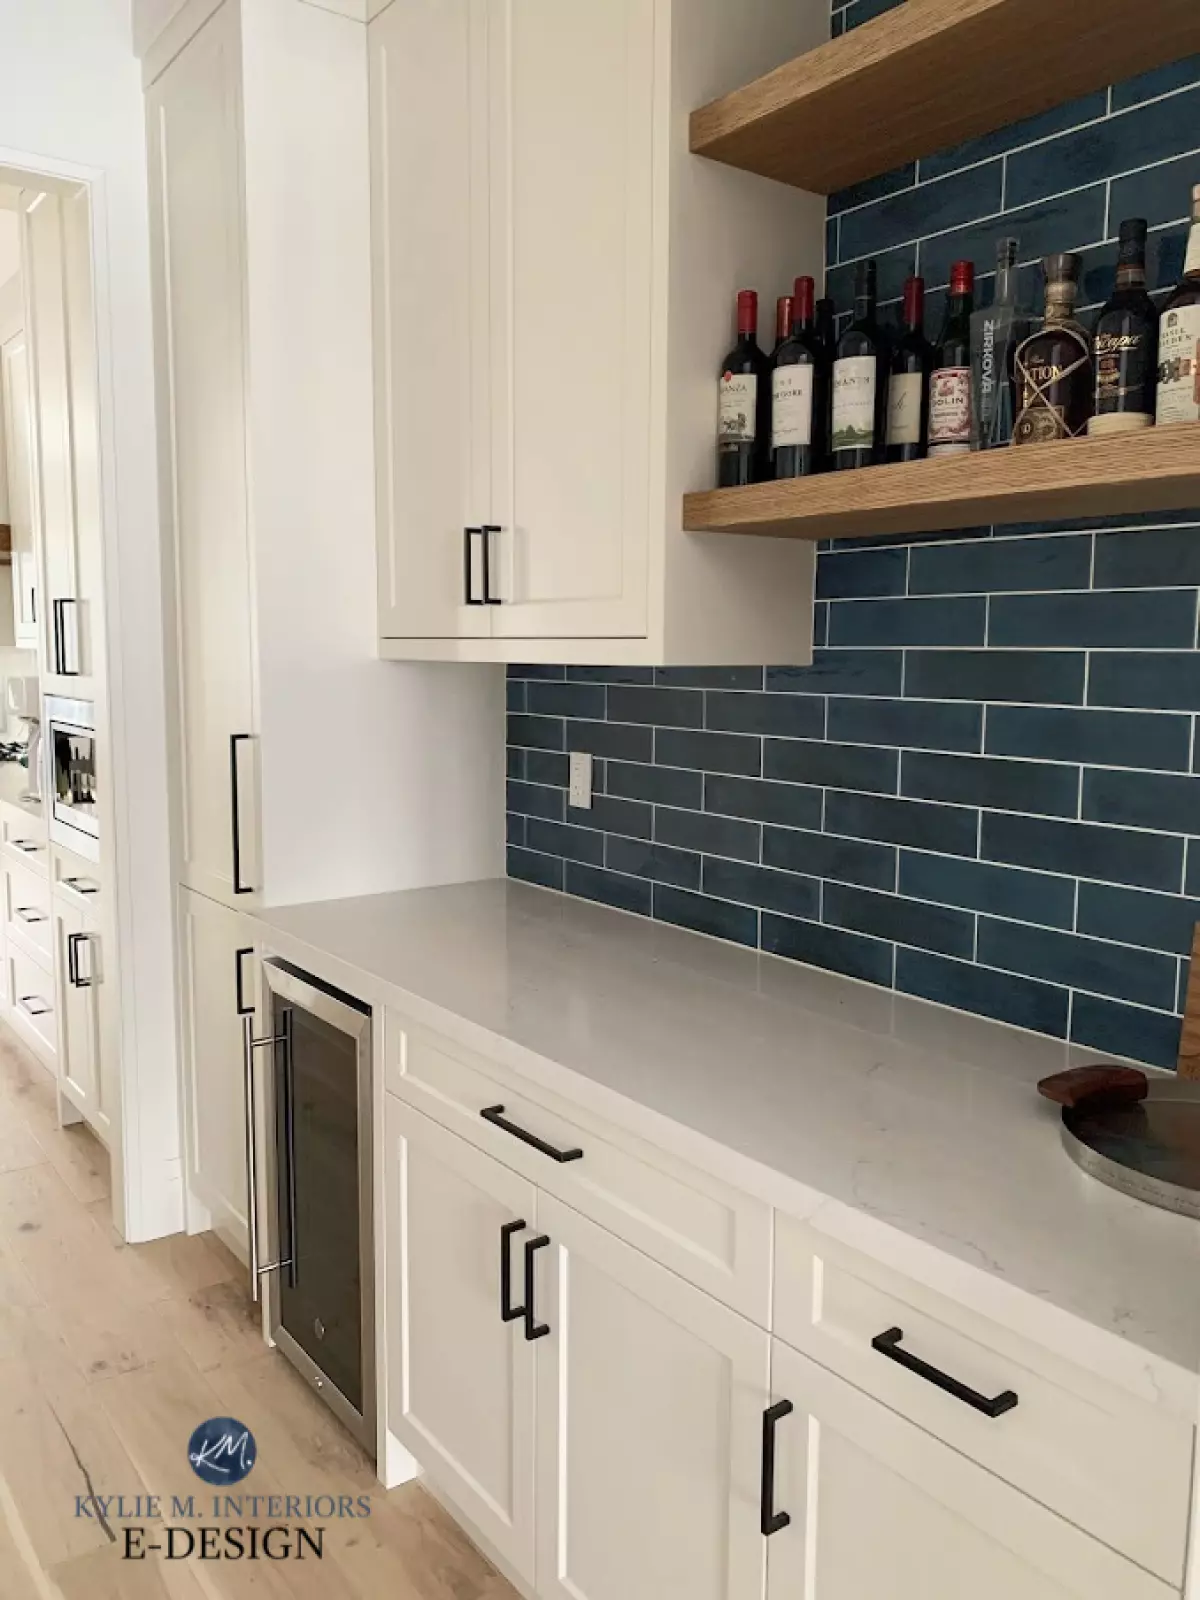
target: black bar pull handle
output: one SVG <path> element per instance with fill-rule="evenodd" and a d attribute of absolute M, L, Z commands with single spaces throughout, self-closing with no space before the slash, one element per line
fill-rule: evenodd
<path fill-rule="evenodd" d="M 238 753 L 240 743 L 249 741 L 253 736 L 245 733 L 237 733 L 229 735 L 230 788 L 231 792 L 231 827 L 233 890 L 234 894 L 254 893 L 253 885 L 242 884 L 241 875 L 239 762 Z"/>
<path fill-rule="evenodd" d="M 583 1158 L 584 1151 L 578 1148 L 560 1150 L 550 1145 L 535 1135 L 507 1120 L 504 1115 L 505 1108 L 503 1104 L 485 1108 L 480 1111 L 481 1118 L 559 1163 L 565 1163 Z"/>
<path fill-rule="evenodd" d="M 253 1004 L 247 1004 L 245 996 L 243 959 L 254 954 L 254 947 L 241 947 L 235 953 L 235 975 L 236 1011 L 238 1016 L 253 1015 L 255 1008 Z"/>
<path fill-rule="evenodd" d="M 524 1336 L 527 1341 L 533 1341 L 548 1335 L 551 1331 L 549 1325 L 537 1323 L 534 1309 L 535 1299 L 535 1267 L 534 1256 L 538 1250 L 551 1244 L 550 1238 L 545 1235 L 539 1235 L 525 1242 L 524 1251 L 525 1300 L 523 1311 L 525 1321 Z"/>
<path fill-rule="evenodd" d="M 502 1225 L 500 1232 L 500 1306 L 501 1320 L 506 1323 L 520 1319 L 526 1315 L 526 1306 L 514 1306 L 512 1302 L 512 1281 L 511 1242 L 512 1236 L 528 1227 L 524 1218 Z"/>
<path fill-rule="evenodd" d="M 78 988 L 85 988 L 93 986 L 93 979 L 91 975 L 84 977 L 81 972 L 79 961 L 79 948 L 92 937 L 83 933 L 70 933 L 67 938 L 67 954 L 68 976 L 71 985 Z"/>
<path fill-rule="evenodd" d="M 787 1512 L 775 1512 L 776 1431 L 778 1422 L 792 1413 L 794 1409 L 793 1403 L 785 1398 L 764 1410 L 762 1422 L 762 1459 L 760 1501 L 760 1526 L 763 1537 L 769 1537 L 790 1525 L 791 1519 Z"/>
<path fill-rule="evenodd" d="M 498 605 L 502 603 L 502 598 L 492 593 L 491 582 L 491 541 L 493 535 L 499 535 L 502 530 L 498 525 L 485 525 L 479 530 L 482 537 L 483 563 L 483 603 L 487 605 Z"/>
<path fill-rule="evenodd" d="M 480 527 L 464 527 L 464 605 L 475 606 L 486 604 L 487 575 L 487 539 Z M 474 571 L 472 538 L 480 534 L 483 539 L 483 576 L 484 598 L 476 598 L 474 594 Z"/>
<path fill-rule="evenodd" d="M 870 1343 L 876 1351 L 990 1418 L 996 1418 L 1018 1406 L 1018 1395 L 1008 1389 L 989 1398 L 900 1347 L 904 1335 L 902 1328 L 894 1327 L 874 1337 Z"/>

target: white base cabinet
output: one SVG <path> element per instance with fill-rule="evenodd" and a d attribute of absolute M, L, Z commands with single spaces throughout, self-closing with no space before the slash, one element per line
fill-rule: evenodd
<path fill-rule="evenodd" d="M 102 1062 L 99 991 L 103 978 L 99 929 L 95 919 L 83 910 L 55 898 L 52 914 L 56 983 L 58 999 L 58 1082 L 63 1096 L 94 1128 L 107 1143 L 113 1122 L 113 1107 L 108 1104 L 108 1084 L 101 1070 Z"/>

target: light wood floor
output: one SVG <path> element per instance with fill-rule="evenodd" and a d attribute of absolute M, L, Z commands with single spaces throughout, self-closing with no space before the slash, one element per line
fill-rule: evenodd
<path fill-rule="evenodd" d="M 516 1600 L 513 1592 L 419 1485 L 383 1492 L 366 1458 L 281 1358 L 262 1344 L 248 1303 L 243 1268 L 209 1236 L 173 1238 L 138 1247 L 124 1245 L 111 1226 L 106 1152 L 83 1127 L 57 1129 L 51 1078 L 0 1024 L 0 1600 L 223 1600 L 241 1596 L 310 1600 Z M 243 1420 L 256 1436 L 260 1461 L 241 1489 L 262 1494 L 371 1495 L 370 1519 L 326 1523 L 324 1560 L 270 1562 L 124 1561 L 122 1525 L 75 1517 L 76 1496 L 203 1493 L 187 1461 L 186 1442 L 199 1421 L 222 1414 Z"/>

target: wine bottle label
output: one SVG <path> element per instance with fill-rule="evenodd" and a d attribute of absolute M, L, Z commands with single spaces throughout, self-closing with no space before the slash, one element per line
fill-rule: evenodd
<path fill-rule="evenodd" d="M 773 374 L 772 449 L 809 446 L 812 441 L 813 385 L 814 371 L 812 364 L 795 364 L 775 368 Z"/>
<path fill-rule="evenodd" d="M 720 379 L 719 444 L 735 444 L 754 443 L 757 431 L 757 375 L 752 373 L 735 373 L 726 371 Z"/>
<path fill-rule="evenodd" d="M 889 381 L 887 441 L 888 445 L 919 445 L 921 441 L 921 419 L 923 379 L 920 373 L 892 374 Z"/>
<path fill-rule="evenodd" d="M 1158 390 L 1156 419 L 1159 425 L 1200 421 L 1200 303 L 1167 310 L 1162 317 L 1159 342 Z"/>
<path fill-rule="evenodd" d="M 962 452 L 970 449 L 970 370 L 966 366 L 934 370 L 930 379 L 929 430 L 929 454 L 946 454 Z"/>
<path fill-rule="evenodd" d="M 877 363 L 874 356 L 844 357 L 835 361 L 833 369 L 832 424 L 832 448 L 836 451 L 873 447 L 874 442 Z"/>

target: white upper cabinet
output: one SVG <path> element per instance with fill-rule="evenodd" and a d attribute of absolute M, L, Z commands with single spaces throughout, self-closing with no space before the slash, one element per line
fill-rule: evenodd
<path fill-rule="evenodd" d="M 717 371 L 729 344 L 734 291 L 750 283 L 769 298 L 823 263 L 824 201 L 689 155 L 686 113 L 718 92 L 816 42 L 828 19 L 818 6 L 666 0 L 394 0 L 370 25 L 381 652 L 399 658 L 701 664 L 810 658 L 813 551 L 796 542 L 684 535 L 680 522 L 682 493 L 714 481 Z"/>
<path fill-rule="evenodd" d="M 0 405 L 3 415 L 8 487 L 8 518 L 11 529 L 14 634 L 11 642 L 21 649 L 36 649 L 38 641 L 37 576 L 34 539 L 33 468 L 28 347 L 24 332 L 12 334 L 0 347 Z"/>

